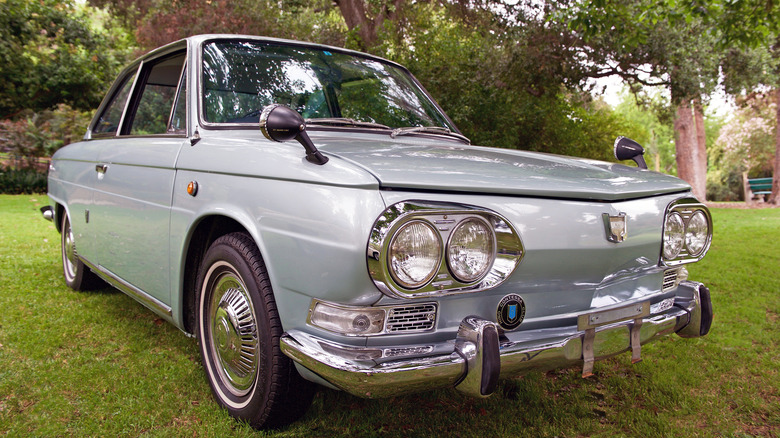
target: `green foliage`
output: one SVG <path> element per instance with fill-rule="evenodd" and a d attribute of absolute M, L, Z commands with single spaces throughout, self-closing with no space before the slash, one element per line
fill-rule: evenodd
<path fill-rule="evenodd" d="M 662 120 L 663 113 L 660 118 L 655 108 L 663 108 L 668 105 L 658 93 L 648 98 L 642 105 L 638 104 L 635 95 L 629 93 L 624 90 L 621 101 L 615 109 L 629 123 L 629 128 L 624 135 L 637 141 L 645 147 L 645 159 L 650 169 L 676 176 L 676 167 L 674 137 L 674 132 L 668 120 Z"/>
<path fill-rule="evenodd" d="M 436 4 L 424 3 L 407 6 L 402 29 L 387 25 L 381 44 L 374 49 L 377 53 L 407 66 L 420 80 L 462 131 L 474 144 L 563 154 L 614 161 L 611 150 L 615 138 L 628 128 L 625 121 L 608 107 L 592 101 L 588 95 L 576 88 L 581 76 L 559 60 L 570 55 L 557 44 L 544 45 L 559 32 L 533 16 L 524 17 L 524 25 L 510 28 L 490 22 L 491 14 L 475 12 L 467 19 L 461 19 L 451 10 Z M 495 29 L 482 27 L 486 22 Z"/>
<path fill-rule="evenodd" d="M 47 190 L 47 173 L 33 168 L 15 169 L 9 166 L 0 167 L 0 194 L 44 194 Z"/>
<path fill-rule="evenodd" d="M 54 225 L 41 219 L 38 208 L 49 203 L 45 197 L 0 195 L 0 358 L 0 434 L 11 436 L 234 436 L 250 437 L 373 436 L 407 437 L 456 435 L 464 437 L 644 436 L 777 436 L 780 431 L 780 363 L 777 346 L 780 341 L 780 277 L 775 274 L 780 260 L 780 209 L 744 210 L 713 209 L 715 238 L 706 259 L 689 267 L 690 277 L 711 287 L 715 318 L 710 335 L 699 339 L 681 339 L 674 335 L 642 347 L 642 362 L 631 366 L 628 353 L 595 364 L 595 377 L 583 380 L 577 367 L 500 381 L 497 393 L 486 399 L 469 398 L 451 389 L 388 399 L 364 400 L 326 388 L 320 389 L 308 414 L 284 430 L 259 432 L 235 421 L 214 403 L 202 368 L 196 342 L 124 294 L 110 288 L 89 293 L 71 291 L 64 285 L 60 264 L 59 237 Z"/>
<path fill-rule="evenodd" d="M 5 0 L 0 3 L 0 83 L 4 85 L 0 91 L 0 119 L 15 118 L 24 110 L 40 111 L 52 108 L 61 102 L 82 110 L 93 109 L 97 106 L 117 69 L 126 60 L 127 48 L 117 45 L 123 40 L 114 36 L 122 33 L 114 30 L 107 34 L 92 18 L 93 11 L 75 3 L 50 0 L 31 1 L 25 0 Z"/>
<path fill-rule="evenodd" d="M 691 13 L 684 3 L 672 0 L 659 2 L 643 0 L 625 1 L 621 0 L 575 1 L 551 15 L 551 21 L 561 21 L 567 24 L 579 40 L 573 43 L 581 47 L 582 61 L 593 66 L 592 75 L 616 74 L 632 84 L 659 85 L 670 88 L 673 103 L 711 93 L 717 84 L 719 72 L 720 48 L 716 43 L 719 37 L 719 29 L 697 14 Z"/>
<path fill-rule="evenodd" d="M 78 140 L 83 135 L 92 116 L 88 112 L 78 111 L 64 104 L 60 104 L 53 110 L 46 110 L 36 113 L 24 111 L 18 120 L 0 120 L 0 152 L 9 153 L 11 160 L 11 165 L 15 168 L 38 168 L 38 158 L 49 156 L 61 147 Z"/>

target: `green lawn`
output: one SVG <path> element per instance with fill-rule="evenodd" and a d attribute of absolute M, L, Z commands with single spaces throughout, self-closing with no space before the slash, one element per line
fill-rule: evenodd
<path fill-rule="evenodd" d="M 203 372 L 195 342 L 126 296 L 112 289 L 89 293 L 75 292 L 66 287 L 60 272 L 59 235 L 52 224 L 43 220 L 37 208 L 47 203 L 45 196 L 0 196 L 0 435 L 19 436 L 263 436 L 530 436 L 780 436 L 780 209 L 744 210 L 714 209 L 715 241 L 705 260 L 690 268 L 690 278 L 711 286 L 716 314 L 710 336 L 688 340 L 673 336 L 642 348 L 644 361 L 632 366 L 628 354 L 595 364 L 596 377 L 581 380 L 579 368 L 536 374 L 502 382 L 495 396 L 482 400 L 466 397 L 452 389 L 384 400 L 364 400 L 322 388 L 305 418 L 282 431 L 261 433 L 237 423 L 215 405 Z"/>

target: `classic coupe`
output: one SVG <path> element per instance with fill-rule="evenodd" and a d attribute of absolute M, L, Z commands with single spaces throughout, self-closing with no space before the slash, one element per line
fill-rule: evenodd
<path fill-rule="evenodd" d="M 633 362 L 641 361 L 642 345 L 669 334 L 696 338 L 708 333 L 713 316 L 709 289 L 689 279 L 686 265 L 703 259 L 712 241 L 712 219 L 707 207 L 693 197 L 690 186 L 677 178 L 646 170 L 640 145 L 622 136 L 614 143 L 617 159 L 633 159 L 637 166 L 472 145 L 407 69 L 393 62 L 341 48 L 252 36 L 199 35 L 167 45 L 139 58 L 121 73 L 95 114 L 82 141 L 59 149 L 51 160 L 48 187 L 50 203 L 42 212 L 59 230 L 65 284 L 78 291 L 110 283 L 198 341 L 205 373 L 218 404 L 257 428 L 281 427 L 306 412 L 317 384 L 367 398 L 385 397 L 449 386 L 479 398 L 493 393 L 501 381 L 533 370 L 577 366 L 589 377 L 600 359 L 629 351 Z"/>

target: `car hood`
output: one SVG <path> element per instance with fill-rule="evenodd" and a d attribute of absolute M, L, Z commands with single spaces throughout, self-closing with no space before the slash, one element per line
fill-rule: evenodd
<path fill-rule="evenodd" d="M 688 191 L 691 187 L 682 180 L 671 176 L 620 164 L 522 151 L 402 139 L 380 141 L 376 139 L 336 138 L 328 136 L 314 140 L 323 152 L 355 164 L 373 175 L 384 189 L 463 192 L 609 201 L 639 198 L 661 194 Z"/>

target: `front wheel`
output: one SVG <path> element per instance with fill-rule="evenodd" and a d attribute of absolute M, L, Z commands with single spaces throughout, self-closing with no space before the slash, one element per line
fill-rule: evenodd
<path fill-rule="evenodd" d="M 313 384 L 301 378 L 291 360 L 281 352 L 279 344 L 282 328 L 264 262 L 254 241 L 245 233 L 231 233 L 216 240 L 206 253 L 198 273 L 197 335 L 204 367 L 212 390 L 219 404 L 227 409 L 232 416 L 248 421 L 255 428 L 272 428 L 287 425 L 304 414 L 311 402 L 314 392 Z"/>

